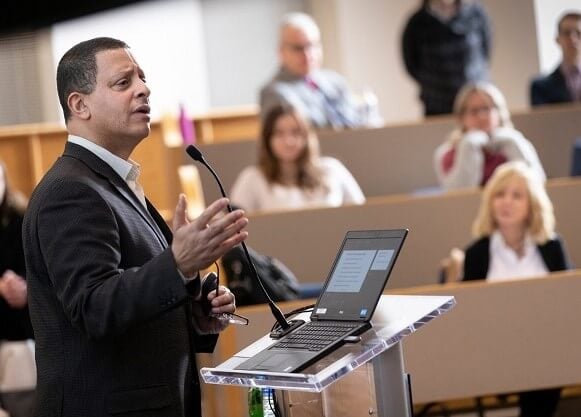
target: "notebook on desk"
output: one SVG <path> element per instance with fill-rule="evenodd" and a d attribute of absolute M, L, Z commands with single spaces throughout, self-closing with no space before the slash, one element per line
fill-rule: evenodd
<path fill-rule="evenodd" d="M 318 299 L 308 322 L 237 366 L 235 369 L 276 372 L 299 372 L 344 344 L 346 338 L 360 334 L 372 326 L 370 322 L 402 246 L 408 231 L 404 229 L 392 230 L 352 231 L 347 232 L 321 294 Z"/>

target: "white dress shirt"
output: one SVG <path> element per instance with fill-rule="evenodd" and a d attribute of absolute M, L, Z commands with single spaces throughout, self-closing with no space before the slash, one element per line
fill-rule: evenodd
<path fill-rule="evenodd" d="M 125 180 L 129 187 L 135 194 L 143 205 L 145 207 L 147 207 L 143 189 L 138 180 L 141 170 L 140 165 L 130 159 L 126 160 L 112 153 L 106 149 L 98 145 L 93 142 L 78 136 L 73 135 L 69 135 L 68 140 L 70 142 L 78 145 L 90 151 L 110 166 L 119 176 Z"/>
<path fill-rule="evenodd" d="M 523 256 L 519 257 L 517 253 L 510 247 L 506 243 L 503 237 L 499 231 L 495 231 L 490 238 L 490 262 L 487 277 L 487 281 L 500 281 L 520 279 L 524 278 L 541 277 L 547 275 L 549 272 L 536 244 L 528 235 L 525 238 L 523 250 Z"/>

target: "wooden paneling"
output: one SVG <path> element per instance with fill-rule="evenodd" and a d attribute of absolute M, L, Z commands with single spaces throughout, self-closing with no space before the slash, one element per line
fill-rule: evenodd
<path fill-rule="evenodd" d="M 464 248 L 472 240 L 470 231 L 480 203 L 480 189 L 458 191 L 440 195 L 423 197 L 393 196 L 374 199 L 364 205 L 259 214 L 250 217 L 248 245 L 261 252 L 279 259 L 293 271 L 301 282 L 323 282 L 327 276 L 338 248 L 347 230 L 408 228 L 410 232 L 388 284 L 388 288 L 402 288 L 437 283 L 440 260 L 447 256 L 453 247 Z M 578 213 L 581 202 L 581 179 L 560 179 L 549 181 L 547 185 L 549 195 L 555 207 L 558 230 L 564 238 L 574 263 L 581 266 L 581 226 Z"/>
<path fill-rule="evenodd" d="M 32 155 L 31 143 L 28 136 L 19 134 L 5 138 L 0 138 L 0 158 L 5 162 L 7 169 L 7 174 L 12 187 L 21 191 L 29 196 L 35 186 L 34 167 Z"/>
<path fill-rule="evenodd" d="M 20 190 L 28 196 L 45 173 L 62 153 L 67 139 L 67 131 L 62 127 L 57 127 L 50 125 L 30 125 L 26 126 L 6 127 L 0 129 L 0 157 L 6 163 L 10 180 L 14 187 Z M 151 134 L 136 149 L 132 156 L 143 168 L 141 181 L 148 197 L 153 203 L 167 218 L 171 217 L 177 201 L 177 196 L 181 190 L 177 173 L 177 167 L 183 163 L 183 150 L 181 146 L 175 147 L 166 146 L 160 124 L 154 123 L 151 127 Z"/>
<path fill-rule="evenodd" d="M 243 139 L 254 139 L 258 138 L 260 127 L 259 115 L 256 106 L 246 106 L 238 108 L 212 112 L 207 114 L 199 115 L 194 118 L 194 126 L 198 143 L 218 143 L 236 141 Z"/>
<path fill-rule="evenodd" d="M 152 124 L 150 135 L 137 147 L 132 156 L 132 158 L 142 166 L 142 176 L 140 179 L 147 197 L 159 211 L 173 213 L 180 191 L 180 185 L 177 170 L 181 162 L 183 151 L 181 146 L 175 147 L 169 147 L 165 145 L 162 131 L 159 124 Z"/>
<path fill-rule="evenodd" d="M 45 173 L 62 153 L 67 137 L 67 133 L 63 126 L 51 124 L 30 124 L 26 125 L 0 127 L 0 158 L 6 162 L 9 177 L 14 187 L 29 195 Z M 160 122 L 151 123 L 151 134 L 136 149 L 131 157 L 142 165 L 142 184 L 148 197 L 167 219 L 171 218 L 177 202 L 177 197 L 181 189 L 176 169 L 186 161 L 182 145 L 174 142 L 168 146 Z M 237 140 L 241 137 L 257 138 L 259 126 L 257 111 L 254 105 L 240 108 L 214 112 L 198 116 L 193 122 L 196 128 L 198 142 L 213 142 Z"/>
<path fill-rule="evenodd" d="M 41 135 L 39 133 L 37 140 L 38 140 L 39 150 L 41 154 L 39 167 L 41 175 L 36 177 L 36 182 L 40 181 L 42 176 L 52 165 L 62 153 L 67 139 L 67 133 L 63 131 L 59 132 L 48 132 Z"/>

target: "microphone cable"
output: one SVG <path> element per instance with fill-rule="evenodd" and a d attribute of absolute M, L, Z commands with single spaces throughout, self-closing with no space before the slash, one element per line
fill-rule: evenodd
<path fill-rule="evenodd" d="M 314 311 L 313 310 L 315 304 L 312 304 L 301 307 L 300 307 L 289 312 L 284 314 L 285 319 L 288 319 L 292 317 L 301 313 Z M 278 322 L 275 322 L 271 328 L 271 332 L 279 331 L 280 327 L 278 323 Z"/>

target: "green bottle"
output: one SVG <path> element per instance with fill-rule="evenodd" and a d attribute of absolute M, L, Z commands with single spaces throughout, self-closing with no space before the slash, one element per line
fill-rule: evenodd
<path fill-rule="evenodd" d="M 263 403 L 262 392 L 261 388 L 253 387 L 248 392 L 248 401 L 249 417 L 264 417 L 263 408 Z"/>

